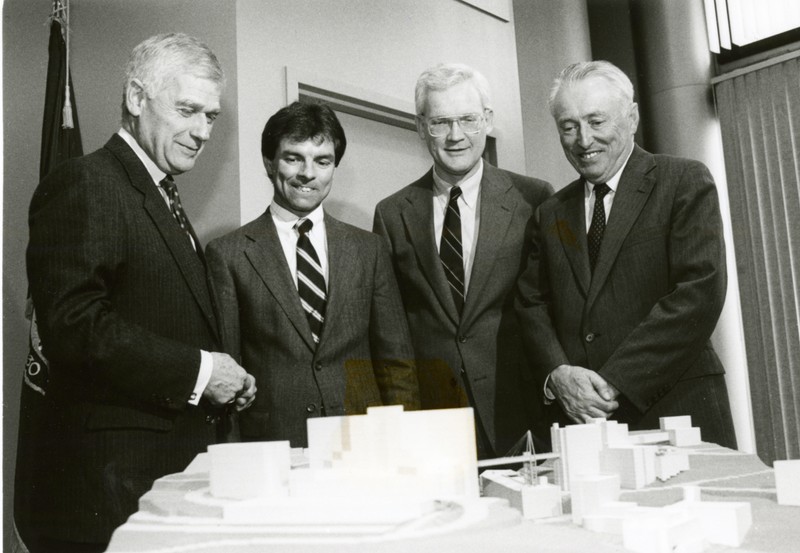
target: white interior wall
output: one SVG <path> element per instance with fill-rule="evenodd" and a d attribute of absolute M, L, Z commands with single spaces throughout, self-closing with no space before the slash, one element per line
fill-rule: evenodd
<path fill-rule="evenodd" d="M 239 133 L 242 223 L 250 221 L 262 213 L 271 198 L 271 186 L 266 177 L 260 154 L 260 134 L 268 117 L 286 104 L 285 67 L 342 83 L 411 104 L 416 79 L 423 70 L 440 62 L 464 62 L 480 70 L 492 84 L 499 166 L 516 172 L 525 173 L 525 163 L 514 29 L 513 25 L 456 0 L 329 0 L 325 2 L 287 2 L 279 0 L 237 0 L 237 43 L 239 86 Z M 389 173 L 373 177 L 397 183 L 396 188 L 408 183 Z M 374 201 L 365 197 L 357 208 L 371 214 Z"/>

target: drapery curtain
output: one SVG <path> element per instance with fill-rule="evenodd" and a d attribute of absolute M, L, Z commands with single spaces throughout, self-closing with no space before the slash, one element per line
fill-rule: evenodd
<path fill-rule="evenodd" d="M 757 451 L 763 461 L 800 459 L 800 50 L 714 80 L 714 89 L 721 126 L 741 295 Z"/>

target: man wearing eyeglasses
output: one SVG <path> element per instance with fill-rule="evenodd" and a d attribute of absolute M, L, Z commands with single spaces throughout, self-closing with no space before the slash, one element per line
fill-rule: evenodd
<path fill-rule="evenodd" d="M 373 230 L 385 238 L 390 250 L 412 336 L 419 374 L 422 408 L 474 407 L 478 455 L 485 458 L 506 454 L 537 419 L 535 402 L 524 399 L 535 397 L 513 307 L 513 290 L 528 252 L 527 237 L 535 208 L 553 192 L 548 183 L 495 168 L 482 160 L 487 134 L 492 131 L 493 115 L 487 81 L 478 71 L 461 64 L 443 64 L 426 70 L 418 79 L 415 92 L 418 134 L 426 143 L 435 165 L 423 177 L 380 202 L 376 208 Z"/>

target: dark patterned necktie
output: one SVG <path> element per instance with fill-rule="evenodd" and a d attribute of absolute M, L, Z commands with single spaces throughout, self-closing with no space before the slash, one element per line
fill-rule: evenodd
<path fill-rule="evenodd" d="M 178 223 L 183 232 L 184 232 L 193 248 L 200 253 L 198 249 L 199 242 L 189 221 L 182 207 L 177 188 L 173 180 L 171 175 L 167 175 L 159 184 L 166 193 L 168 200 L 170 209 L 174 218 Z"/>
<path fill-rule="evenodd" d="M 326 304 L 326 285 L 322 268 L 319 259 L 308 235 L 314 223 L 307 219 L 301 219 L 296 226 L 299 234 L 296 251 L 297 259 L 297 279 L 298 291 L 302 306 L 306 314 L 311 330 L 314 341 L 318 345 L 323 324 Z"/>
<path fill-rule="evenodd" d="M 463 192 L 459 187 L 455 186 L 450 189 L 450 198 L 445 216 L 440 245 L 440 256 L 442 263 L 458 313 L 461 314 L 463 309 L 465 288 L 464 279 L 464 267 L 462 241 L 460 212 L 457 201 Z"/>
<path fill-rule="evenodd" d="M 594 185 L 595 200 L 593 214 L 587 237 L 589 254 L 590 267 L 593 273 L 596 264 L 602 242 L 606 224 L 605 209 L 603 200 L 607 193 L 612 190 L 605 184 Z"/>

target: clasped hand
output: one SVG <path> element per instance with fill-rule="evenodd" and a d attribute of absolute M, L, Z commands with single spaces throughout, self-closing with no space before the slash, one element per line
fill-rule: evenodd
<path fill-rule="evenodd" d="M 254 400 L 257 391 L 255 378 L 249 374 L 231 357 L 225 353 L 212 352 L 213 368 L 211 377 L 202 395 L 216 406 L 232 404 L 237 411 L 241 411 L 249 407 Z"/>
<path fill-rule="evenodd" d="M 582 367 L 567 365 L 561 365 L 550 373 L 548 386 L 569 418 L 578 423 L 585 423 L 592 418 L 608 418 L 620 406 L 616 400 L 620 392 L 596 372 Z"/>

